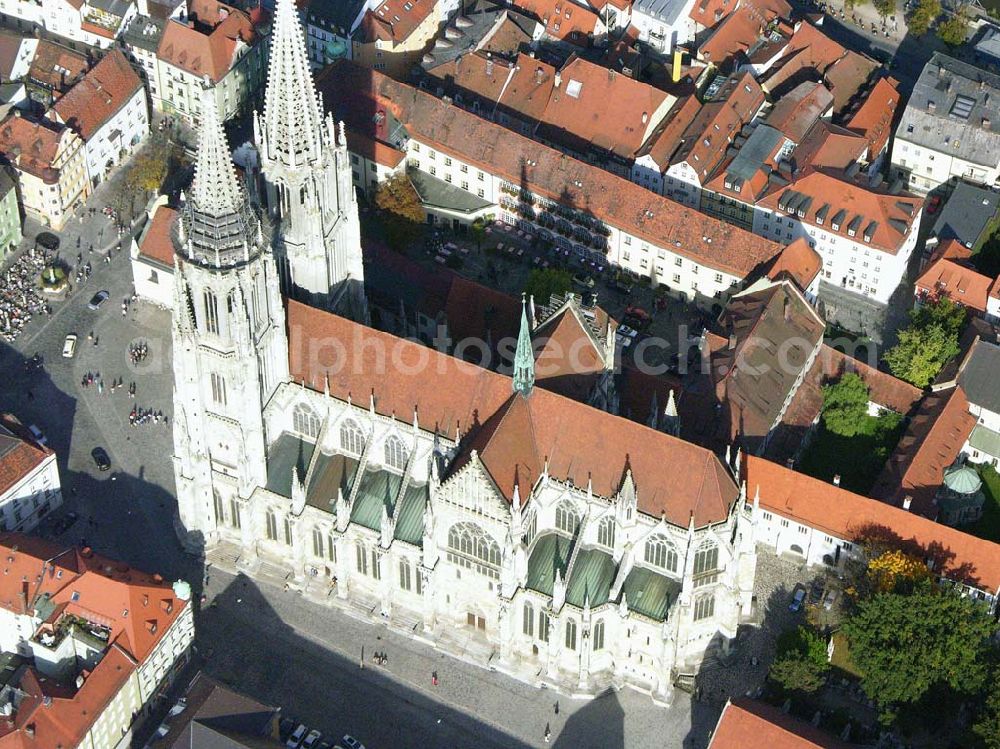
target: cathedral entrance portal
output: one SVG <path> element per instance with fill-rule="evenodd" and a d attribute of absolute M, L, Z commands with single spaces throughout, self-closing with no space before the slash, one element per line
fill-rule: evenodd
<path fill-rule="evenodd" d="M 467 624 L 470 628 L 477 629 L 481 631 L 485 631 L 486 625 L 486 621 L 485 617 L 469 612 L 467 614 Z"/>

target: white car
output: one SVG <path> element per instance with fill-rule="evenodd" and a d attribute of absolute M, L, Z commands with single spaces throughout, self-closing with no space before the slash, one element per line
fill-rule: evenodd
<path fill-rule="evenodd" d="M 341 743 L 345 749 L 365 749 L 364 745 L 359 741 L 352 736 L 346 735 L 341 739 Z"/>
<path fill-rule="evenodd" d="M 39 444 L 43 446 L 47 445 L 47 439 L 40 429 L 36 425 L 32 424 L 28 426 L 28 428 L 32 435 L 35 441 Z"/>
<path fill-rule="evenodd" d="M 301 743 L 308 730 L 308 728 L 303 724 L 299 724 L 298 726 L 288 738 L 285 745 L 290 749 L 297 749 Z"/>
<path fill-rule="evenodd" d="M 75 354 L 78 338 L 76 334 L 70 334 L 65 337 L 64 346 L 62 352 L 62 356 L 65 358 L 72 358 Z"/>
<path fill-rule="evenodd" d="M 321 731 L 313 729 L 307 736 L 301 746 L 301 749 L 312 749 L 322 736 Z"/>

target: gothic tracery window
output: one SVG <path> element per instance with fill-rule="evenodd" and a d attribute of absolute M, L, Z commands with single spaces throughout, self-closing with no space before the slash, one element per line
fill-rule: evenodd
<path fill-rule="evenodd" d="M 614 518 L 609 516 L 601 520 L 598 529 L 598 543 L 609 548 L 613 548 L 615 540 L 615 523 Z"/>
<path fill-rule="evenodd" d="M 474 568 L 477 572 L 498 579 L 501 556 L 499 545 L 491 538 L 475 523 L 467 522 L 460 522 L 450 528 L 448 536 L 448 561 L 470 569 Z"/>
<path fill-rule="evenodd" d="M 385 464 L 390 467 L 401 471 L 405 469 L 408 455 L 402 440 L 396 435 L 392 435 L 386 440 L 385 447 Z"/>
<path fill-rule="evenodd" d="M 364 447 L 364 435 L 360 427 L 357 423 L 352 420 L 348 419 L 340 426 L 340 440 L 342 449 L 346 452 L 356 455 L 360 455 Z"/>
<path fill-rule="evenodd" d="M 572 535 L 576 533 L 580 521 L 579 516 L 572 504 L 568 501 L 563 501 L 556 507 L 556 527 Z"/>
<path fill-rule="evenodd" d="M 644 559 L 646 563 L 668 570 L 672 572 L 676 572 L 677 566 L 677 554 L 675 549 L 668 539 L 661 535 L 657 535 L 647 539 L 644 549 Z"/>
<path fill-rule="evenodd" d="M 298 403 L 293 412 L 293 427 L 295 431 L 315 439 L 318 435 L 320 426 L 319 418 L 309 406 L 303 403 Z"/>

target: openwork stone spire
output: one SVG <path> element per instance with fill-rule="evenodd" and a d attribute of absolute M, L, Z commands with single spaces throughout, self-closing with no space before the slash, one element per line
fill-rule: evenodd
<path fill-rule="evenodd" d="M 522 313 L 514 361 L 512 386 L 514 391 L 526 396 L 530 394 L 535 381 L 534 360 L 530 335 L 530 328 L 528 323 L 525 298 L 522 294 Z"/>
<path fill-rule="evenodd" d="M 262 241 L 261 230 L 239 185 L 218 111 L 214 89 L 207 88 L 202 90 L 202 114 L 195 174 L 190 194 L 182 209 L 178 242 L 179 250 L 192 262 L 217 267 L 229 267 L 248 260 L 259 251 Z"/>
<path fill-rule="evenodd" d="M 293 0 L 278 0 L 270 47 L 270 55 L 263 124 L 264 157 L 278 161 L 287 169 L 292 170 L 317 161 L 322 157 L 323 122 L 322 109 L 316 93 L 308 60 L 303 31 Z"/>

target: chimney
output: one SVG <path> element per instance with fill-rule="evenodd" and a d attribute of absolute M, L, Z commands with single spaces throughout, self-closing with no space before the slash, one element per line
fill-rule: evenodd
<path fill-rule="evenodd" d="M 791 315 L 791 310 L 790 299 L 785 295 L 783 302 L 783 315 L 785 322 L 790 321 Z"/>
<path fill-rule="evenodd" d="M 673 52 L 671 71 L 671 79 L 673 83 L 678 83 L 681 77 L 681 73 L 683 50 L 675 45 Z"/>
<path fill-rule="evenodd" d="M 835 474 L 832 480 L 833 485 L 839 487 L 841 484 L 841 478 L 840 474 Z"/>
<path fill-rule="evenodd" d="M 536 68 L 535 74 L 535 78 L 536 84 L 542 84 L 544 76 L 544 69 L 540 66 Z"/>
<path fill-rule="evenodd" d="M 987 117 L 983 117 L 982 120 L 982 127 L 986 129 L 990 128 L 991 124 L 991 120 Z"/>
<path fill-rule="evenodd" d="M 910 511 L 911 506 L 912 502 L 912 495 L 906 495 L 903 500 L 902 508 L 906 511 Z"/>
<path fill-rule="evenodd" d="M 554 84 L 555 88 L 559 88 L 561 85 L 562 77 L 560 71 L 556 71 L 554 79 Z"/>
<path fill-rule="evenodd" d="M 936 111 L 936 104 L 933 100 L 929 100 L 927 104 L 927 110 L 932 113 Z"/>
<path fill-rule="evenodd" d="M 487 51 L 485 71 L 488 77 L 492 76 L 493 72 L 494 65 L 491 53 Z"/>
<path fill-rule="evenodd" d="M 735 333 L 731 333 L 729 338 L 728 349 L 731 350 L 735 348 L 737 344 L 737 337 Z"/>
<path fill-rule="evenodd" d="M 85 679 L 82 673 L 78 674 L 75 681 L 76 687 L 79 690 L 83 686 Z"/>

